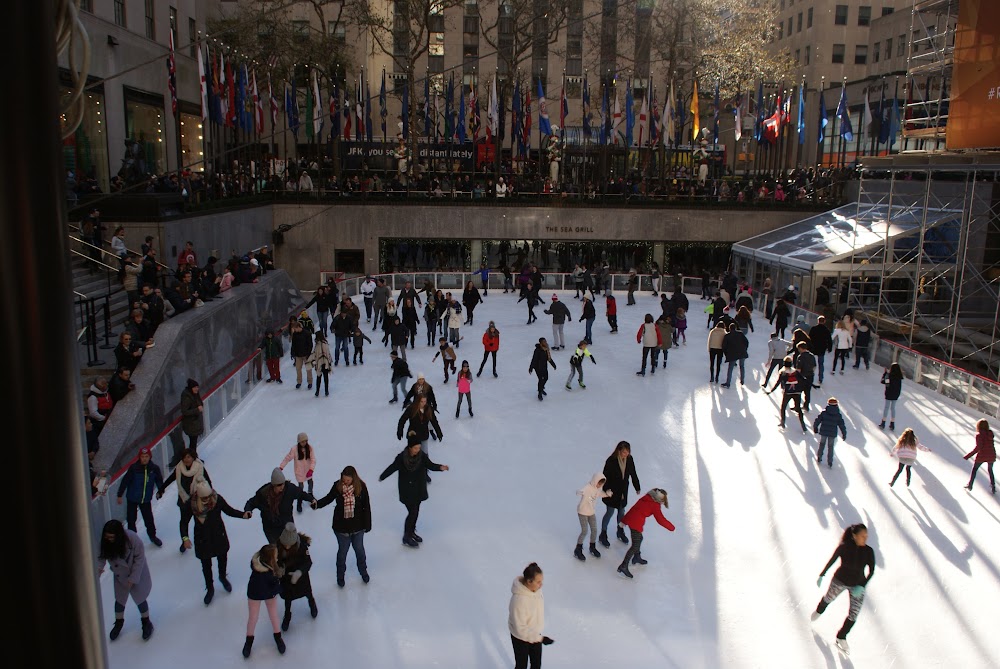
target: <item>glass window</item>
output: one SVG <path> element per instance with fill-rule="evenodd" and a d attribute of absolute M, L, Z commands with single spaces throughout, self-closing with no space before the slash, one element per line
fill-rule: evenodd
<path fill-rule="evenodd" d="M 71 172 L 80 192 L 92 191 L 95 184 L 103 192 L 109 192 L 109 176 L 110 176 L 104 100 L 104 93 L 88 91 L 84 93 L 84 108 L 81 122 L 73 134 L 62 141 L 63 168 Z M 64 106 L 72 95 L 71 88 L 64 87 L 60 89 L 61 102 Z M 61 116 L 61 123 L 65 125 L 66 117 Z"/>
<path fill-rule="evenodd" d="M 891 7 L 882 7 L 881 14 L 882 16 L 886 16 L 893 13 L 895 8 Z"/>
<path fill-rule="evenodd" d="M 897 57 L 902 57 L 905 55 L 906 43 L 906 36 L 901 34 L 898 38 L 897 47 Z"/>
<path fill-rule="evenodd" d="M 478 0 L 465 0 L 464 4 L 465 8 L 465 16 L 479 16 Z"/>
<path fill-rule="evenodd" d="M 868 51 L 868 45 L 857 45 L 856 48 L 855 55 L 854 64 L 859 65 L 863 65 L 867 63 Z"/>
<path fill-rule="evenodd" d="M 330 21 L 328 24 L 328 35 L 334 39 L 337 43 L 344 44 L 346 43 L 346 25 L 341 21 Z"/>
<path fill-rule="evenodd" d="M 809 7 L 807 10 L 807 29 L 813 27 L 813 7 Z"/>
<path fill-rule="evenodd" d="M 834 44 L 832 50 L 832 63 L 837 64 L 843 64 L 845 57 L 845 45 L 841 44 Z"/>
<path fill-rule="evenodd" d="M 309 32 L 309 22 L 304 20 L 296 20 L 292 22 L 292 29 L 293 35 L 297 38 L 303 38 L 308 36 Z"/>
<path fill-rule="evenodd" d="M 785 0 L 780 0 L 780 9 L 783 10 L 785 9 L 786 4 Z"/>
<path fill-rule="evenodd" d="M 80 5 L 81 10 L 93 13 L 93 8 L 92 4 L 93 0 L 81 0 Z"/>
<path fill-rule="evenodd" d="M 805 49 L 805 64 L 808 65 L 811 63 L 811 45 L 807 45 Z"/>
<path fill-rule="evenodd" d="M 880 62 L 880 44 L 876 43 L 873 53 L 873 62 L 876 63 Z"/>
<path fill-rule="evenodd" d="M 792 35 L 793 21 L 793 17 L 789 17 L 788 19 L 787 28 L 787 33 L 789 37 Z"/>
<path fill-rule="evenodd" d="M 888 38 L 885 42 L 885 47 L 884 56 L 885 60 L 889 60 L 892 56 L 893 52 L 893 38 Z"/>
<path fill-rule="evenodd" d="M 800 63 L 800 56 L 801 50 L 796 48 L 795 53 L 795 63 L 798 64 Z"/>
<path fill-rule="evenodd" d="M 126 131 L 127 141 L 137 143 L 133 154 L 137 156 L 138 170 L 143 174 L 162 174 L 166 169 L 163 123 L 163 105 L 156 106 L 131 100 L 126 97 Z"/>
<path fill-rule="evenodd" d="M 428 43 L 428 52 L 430 56 L 444 56 L 445 51 L 444 36 L 444 32 L 433 32 L 429 34 Z"/>
<path fill-rule="evenodd" d="M 145 34 L 148 39 L 155 40 L 156 36 L 155 29 L 155 0 L 145 0 L 145 17 L 144 21 L 145 27 Z"/>
<path fill-rule="evenodd" d="M 465 16 L 463 19 L 463 33 L 467 34 L 478 33 L 479 20 L 478 16 Z"/>
<path fill-rule="evenodd" d="M 116 24 L 123 27 L 127 27 L 127 21 L 125 5 L 125 0 L 114 0 L 114 18 Z"/>
<path fill-rule="evenodd" d="M 871 6 L 860 6 L 858 10 L 858 26 L 868 26 L 871 22 L 871 18 L 872 10 Z"/>
<path fill-rule="evenodd" d="M 837 4 L 835 10 L 835 25 L 847 25 L 848 13 L 848 5 L 841 5 Z"/>
<path fill-rule="evenodd" d="M 198 46 L 197 41 L 198 36 L 197 33 L 196 20 L 193 18 L 189 18 L 188 23 L 188 36 L 190 44 L 189 51 L 190 58 L 196 58 Z"/>
<path fill-rule="evenodd" d="M 803 25 L 803 16 L 802 12 L 799 12 L 797 16 L 796 27 L 796 32 L 801 32 Z"/>
<path fill-rule="evenodd" d="M 196 115 L 181 113 L 180 118 L 181 153 L 182 165 L 195 171 L 204 171 L 204 163 L 202 121 L 200 117 Z"/>
<path fill-rule="evenodd" d="M 777 39 L 779 40 L 783 39 L 784 33 L 784 24 L 783 22 L 779 22 L 778 27 Z"/>

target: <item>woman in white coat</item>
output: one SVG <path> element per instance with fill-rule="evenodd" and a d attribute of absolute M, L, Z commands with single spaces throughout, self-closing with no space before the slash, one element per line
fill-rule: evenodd
<path fill-rule="evenodd" d="M 531 669 L 541 669 L 542 645 L 549 645 L 553 643 L 552 639 L 542 634 L 544 626 L 544 599 L 540 591 L 543 583 L 543 574 L 541 568 L 535 563 L 530 563 L 523 571 L 522 575 L 515 578 L 511 589 L 512 595 L 510 600 L 508 625 L 511 637 L 515 659 L 515 669 L 529 669 L 529 661 Z"/>
<path fill-rule="evenodd" d="M 840 361 L 841 365 L 840 373 L 843 374 L 846 363 L 853 345 L 853 339 L 852 335 L 842 321 L 837 325 L 832 337 L 835 348 L 835 353 L 831 373 L 835 373 L 837 362 Z"/>

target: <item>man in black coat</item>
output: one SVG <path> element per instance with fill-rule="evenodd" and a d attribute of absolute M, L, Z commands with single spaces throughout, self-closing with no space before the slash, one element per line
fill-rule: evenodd
<path fill-rule="evenodd" d="M 276 544 L 286 524 L 293 521 L 293 505 L 296 500 L 302 500 L 314 505 L 315 500 L 312 494 L 303 490 L 294 484 L 287 482 L 281 469 L 275 468 L 272 473 L 270 482 L 260 487 L 253 496 L 244 504 L 244 511 L 258 510 L 261 515 L 262 527 L 268 543 Z M 272 509 L 278 510 L 273 513 Z"/>
<path fill-rule="evenodd" d="M 738 365 L 740 372 L 740 384 L 744 385 L 745 376 L 744 361 L 748 356 L 748 349 L 749 343 L 747 338 L 735 323 L 729 325 L 727 334 L 723 337 L 722 349 L 728 364 L 727 380 L 721 387 L 726 388 L 730 387 L 734 368 Z"/>
<path fill-rule="evenodd" d="M 135 389 L 135 385 L 130 380 L 131 371 L 127 368 L 122 367 L 117 370 L 115 375 L 110 379 L 108 392 L 115 405 L 131 391 Z"/>
<path fill-rule="evenodd" d="M 809 348 L 815 357 L 818 370 L 818 380 L 819 384 L 823 384 L 824 372 L 825 354 L 833 350 L 833 345 L 831 333 L 829 329 L 826 325 L 826 320 L 824 316 L 819 316 L 817 320 L 817 325 L 813 326 L 809 331 L 809 339 L 810 343 Z"/>
<path fill-rule="evenodd" d="M 405 299 L 411 299 L 414 306 L 422 306 L 422 303 L 420 299 L 419 294 L 413 287 L 412 282 L 407 281 L 404 286 L 404 287 L 400 292 L 396 304 L 400 306 L 405 304 Z"/>

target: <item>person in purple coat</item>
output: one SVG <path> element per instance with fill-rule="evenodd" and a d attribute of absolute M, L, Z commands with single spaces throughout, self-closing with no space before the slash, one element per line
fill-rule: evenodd
<path fill-rule="evenodd" d="M 126 529 L 119 520 L 109 520 L 103 527 L 97 566 L 100 575 L 104 572 L 105 566 L 109 566 L 114 576 L 115 621 L 109 636 L 112 641 L 117 639 L 124 626 L 124 610 L 130 596 L 141 613 L 142 640 L 148 640 L 152 635 L 154 629 L 149 617 L 148 597 L 152 587 L 151 575 L 145 558 L 143 542 L 136 533 Z"/>

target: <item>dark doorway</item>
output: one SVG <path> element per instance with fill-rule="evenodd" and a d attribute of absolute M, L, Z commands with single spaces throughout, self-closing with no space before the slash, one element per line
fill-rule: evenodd
<path fill-rule="evenodd" d="M 364 274 L 364 251 L 360 249 L 350 249 L 348 250 L 337 250 L 335 253 L 335 267 L 338 272 L 342 272 L 346 275 L 359 275 Z"/>

